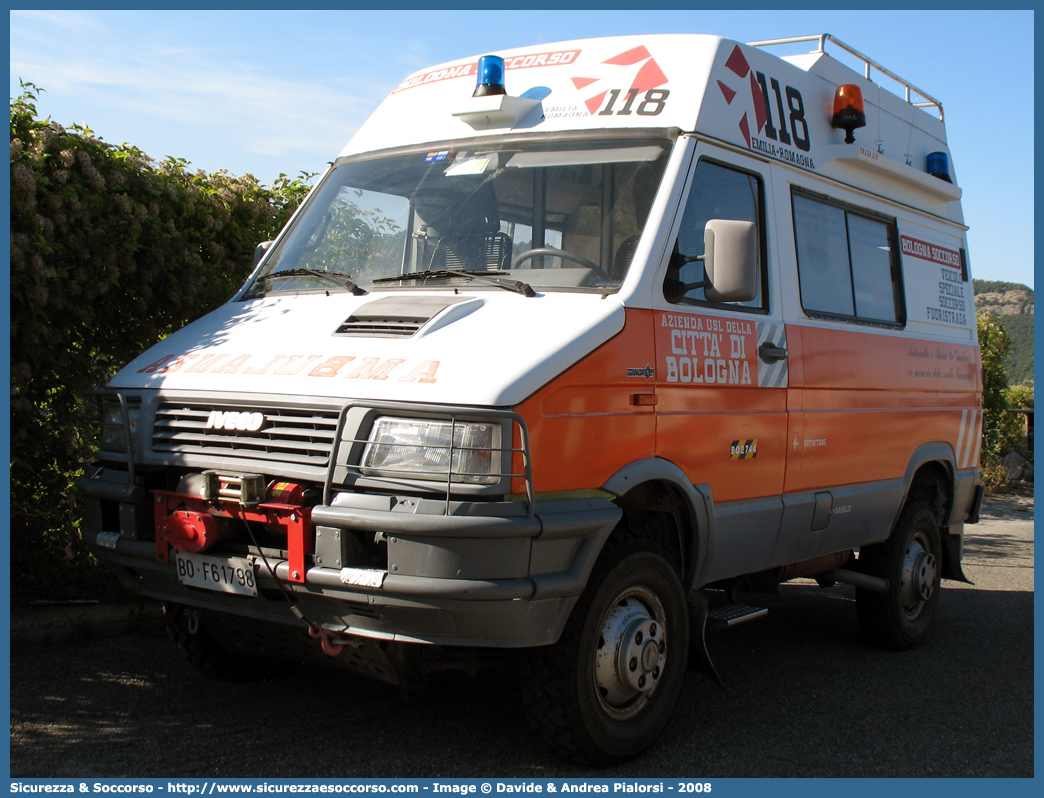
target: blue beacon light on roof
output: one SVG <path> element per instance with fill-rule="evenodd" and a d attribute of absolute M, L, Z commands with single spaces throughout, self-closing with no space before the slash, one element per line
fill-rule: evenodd
<path fill-rule="evenodd" d="M 506 94 L 505 81 L 505 63 L 502 57 L 494 55 L 486 55 L 479 58 L 477 72 L 477 84 L 472 97 L 478 97 L 492 95 L 501 95 Z"/>
<path fill-rule="evenodd" d="M 949 172 L 948 160 L 947 153 L 941 152 L 932 152 L 927 155 L 926 171 L 933 176 L 948 182 L 953 182 Z"/>

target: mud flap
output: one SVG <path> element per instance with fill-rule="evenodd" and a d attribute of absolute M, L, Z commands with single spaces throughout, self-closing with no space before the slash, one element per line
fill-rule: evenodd
<path fill-rule="evenodd" d="M 945 534 L 941 536 L 942 560 L 942 578 L 969 584 L 974 584 L 962 571 L 962 559 L 963 539 L 962 535 L 952 534 Z"/>

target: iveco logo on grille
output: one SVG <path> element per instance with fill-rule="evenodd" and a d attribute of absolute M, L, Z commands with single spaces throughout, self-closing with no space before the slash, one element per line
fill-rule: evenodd
<path fill-rule="evenodd" d="M 214 411 L 210 412 L 205 426 L 206 430 L 245 431 L 253 432 L 259 430 L 265 425 L 265 416 L 259 412 Z"/>

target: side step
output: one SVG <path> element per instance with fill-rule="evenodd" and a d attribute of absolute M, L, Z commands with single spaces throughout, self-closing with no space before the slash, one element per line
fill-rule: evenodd
<path fill-rule="evenodd" d="M 745 621 L 768 615 L 768 608 L 753 607 L 736 603 L 710 610 L 707 596 L 704 591 L 690 591 L 688 595 L 689 613 L 691 626 L 688 665 L 690 670 L 704 672 L 724 689 L 725 685 L 712 662 L 706 644 L 705 631 L 708 621 L 713 621 L 717 625 L 728 628 Z"/>
<path fill-rule="evenodd" d="M 768 608 L 760 607 L 754 607 L 737 603 L 723 606 L 709 611 L 708 619 L 720 626 L 730 628 L 744 622 L 768 615 Z"/>

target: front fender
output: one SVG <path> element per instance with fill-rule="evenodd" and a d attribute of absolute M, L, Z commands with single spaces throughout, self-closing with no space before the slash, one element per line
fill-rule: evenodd
<path fill-rule="evenodd" d="M 665 483 L 676 489 L 683 498 L 687 515 L 691 522 L 688 530 L 681 530 L 681 534 L 688 537 L 683 542 L 683 552 L 692 552 L 684 566 L 683 582 L 690 587 L 694 586 L 706 563 L 709 551 L 713 519 L 713 499 L 710 485 L 692 485 L 683 470 L 670 461 L 655 457 L 634 461 L 618 471 L 603 485 L 603 489 L 617 497 L 621 497 L 638 486 L 652 482 Z"/>

